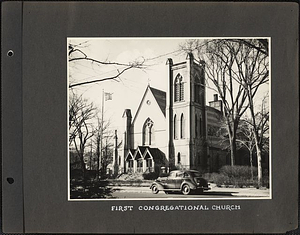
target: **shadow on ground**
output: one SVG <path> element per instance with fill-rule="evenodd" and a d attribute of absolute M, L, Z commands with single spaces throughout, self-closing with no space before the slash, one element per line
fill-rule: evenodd
<path fill-rule="evenodd" d="M 239 193 L 237 192 L 216 192 L 210 191 L 207 191 L 203 192 L 191 192 L 190 195 L 203 195 L 201 196 L 205 195 L 210 196 L 208 195 L 217 196 L 231 196 L 231 197 L 235 196 L 231 194 L 235 193 Z M 166 194 L 183 194 L 179 191 L 174 191 L 176 192 L 166 192 Z"/>
<path fill-rule="evenodd" d="M 90 199 L 113 198 L 112 193 L 116 191 L 119 191 L 119 189 L 112 189 L 112 188 L 108 186 L 108 182 L 106 181 L 98 181 L 100 182 L 94 181 L 89 181 L 85 182 L 82 180 L 72 180 L 71 183 L 70 195 L 70 199 Z"/>
<path fill-rule="evenodd" d="M 237 192 L 206 192 L 201 195 L 207 195 L 222 196 L 233 196 L 231 197 L 235 196 L 231 194 L 235 193 L 239 193 Z"/>

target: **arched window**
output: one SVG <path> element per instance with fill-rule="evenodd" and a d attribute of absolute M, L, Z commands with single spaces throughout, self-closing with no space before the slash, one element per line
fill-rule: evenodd
<path fill-rule="evenodd" d="M 144 139 L 143 144 L 144 145 L 149 145 L 149 129 L 147 125 L 145 125 L 143 131 L 143 141 Z"/>
<path fill-rule="evenodd" d="M 174 89 L 174 100 L 175 102 L 179 101 L 180 93 L 180 81 L 178 75 L 175 80 Z"/>
<path fill-rule="evenodd" d="M 174 139 L 178 139 L 177 132 L 177 118 L 175 114 L 174 119 Z"/>
<path fill-rule="evenodd" d="M 197 103 L 201 103 L 201 82 L 198 76 L 195 77 L 194 92 L 194 101 Z"/>
<path fill-rule="evenodd" d="M 177 164 L 181 164 L 181 156 L 180 152 L 178 152 L 177 159 Z"/>
<path fill-rule="evenodd" d="M 154 137 L 153 122 L 150 118 L 147 118 L 147 119 L 144 124 L 143 129 L 143 145 L 149 145 L 153 144 Z"/>
<path fill-rule="evenodd" d="M 180 92 L 179 90 L 180 94 L 179 97 L 180 95 L 179 100 L 182 101 L 184 100 L 184 84 L 182 80 L 181 81 L 179 87 L 180 85 Z"/>
<path fill-rule="evenodd" d="M 195 137 L 197 138 L 199 134 L 198 133 L 198 118 L 196 114 L 195 117 Z"/>
<path fill-rule="evenodd" d="M 201 137 L 203 133 L 202 132 L 202 119 L 200 116 L 199 125 L 199 133 Z"/>
<path fill-rule="evenodd" d="M 184 138 L 185 136 L 185 121 L 183 113 L 181 116 L 180 123 L 180 138 Z"/>
<path fill-rule="evenodd" d="M 175 79 L 174 88 L 174 100 L 175 102 L 184 100 L 184 85 L 182 76 L 179 74 L 178 74 Z"/>

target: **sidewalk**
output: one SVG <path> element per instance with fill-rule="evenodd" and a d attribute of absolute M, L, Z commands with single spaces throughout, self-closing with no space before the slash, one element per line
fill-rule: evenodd
<path fill-rule="evenodd" d="M 210 184 L 211 190 L 208 191 L 211 192 L 230 192 L 233 196 L 238 197 L 270 197 L 270 189 L 265 188 L 265 189 L 247 188 L 228 188 L 218 187 L 214 184 Z"/>
<path fill-rule="evenodd" d="M 210 184 L 210 190 L 204 192 L 203 195 L 208 195 L 206 196 L 212 195 L 216 195 L 229 194 L 234 197 L 256 197 L 260 198 L 262 197 L 266 198 L 270 197 L 270 190 L 268 189 L 245 188 L 226 188 L 218 187 L 214 184 Z M 134 193 L 147 193 L 152 194 L 152 193 L 149 187 L 141 186 L 113 186 L 114 189 L 118 190 L 122 190 L 123 192 Z"/>

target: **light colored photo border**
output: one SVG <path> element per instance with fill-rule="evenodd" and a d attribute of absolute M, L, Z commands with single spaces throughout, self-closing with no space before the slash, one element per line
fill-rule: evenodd
<path fill-rule="evenodd" d="M 269 53 L 269 103 L 269 116 L 270 114 L 269 123 L 269 188 L 270 192 L 268 197 L 238 197 L 238 196 L 219 198 L 161 198 L 102 198 L 80 199 L 70 199 L 70 156 L 69 145 L 67 144 L 67 182 L 68 190 L 67 200 L 70 201 L 134 201 L 147 201 L 151 200 L 156 201 L 209 201 L 236 200 L 265 200 L 272 199 L 273 195 L 272 184 L 272 137 L 272 111 L 271 113 L 272 105 L 271 101 L 272 93 L 271 85 L 272 81 L 272 76 L 271 74 L 272 70 L 271 61 L 272 63 L 271 52 L 271 37 L 67 37 L 66 42 L 66 57 L 68 60 L 68 42 L 73 39 L 88 40 L 130 40 L 134 39 L 141 40 L 145 39 L 149 40 L 154 39 L 170 40 L 175 39 L 186 39 L 184 40 L 193 39 L 251 39 L 268 39 Z M 69 88 L 67 87 L 67 119 L 67 123 L 69 123 Z M 69 85 L 69 63 L 67 59 L 67 86 Z M 66 143 L 68 143 L 69 132 L 69 128 L 67 128 L 67 136 Z"/>

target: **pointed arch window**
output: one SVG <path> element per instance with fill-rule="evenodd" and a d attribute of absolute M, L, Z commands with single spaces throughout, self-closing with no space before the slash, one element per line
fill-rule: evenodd
<path fill-rule="evenodd" d="M 181 164 L 181 156 L 180 152 L 178 152 L 177 159 L 177 164 Z"/>
<path fill-rule="evenodd" d="M 183 113 L 181 116 L 180 123 L 180 138 L 184 138 L 185 136 L 185 121 Z"/>
<path fill-rule="evenodd" d="M 201 103 L 201 98 L 203 90 L 202 92 L 201 88 L 201 82 L 198 76 L 196 75 L 195 79 L 194 90 L 194 101 L 197 103 Z"/>
<path fill-rule="evenodd" d="M 143 126 L 143 145 L 150 145 L 154 143 L 154 126 L 153 128 L 154 124 L 153 121 L 149 118 L 148 117 Z"/>
<path fill-rule="evenodd" d="M 178 139 L 177 132 L 177 118 L 175 114 L 174 119 L 174 139 Z"/>
<path fill-rule="evenodd" d="M 198 133 L 198 118 L 196 114 L 195 117 L 195 137 L 197 138 L 199 134 Z"/>
<path fill-rule="evenodd" d="M 182 76 L 179 74 L 178 74 L 175 79 L 174 88 L 174 101 L 176 102 L 185 100 L 184 99 L 184 84 Z"/>
<path fill-rule="evenodd" d="M 199 123 L 199 133 L 201 137 L 203 133 L 201 132 L 203 131 L 202 128 L 202 119 L 200 116 Z"/>

